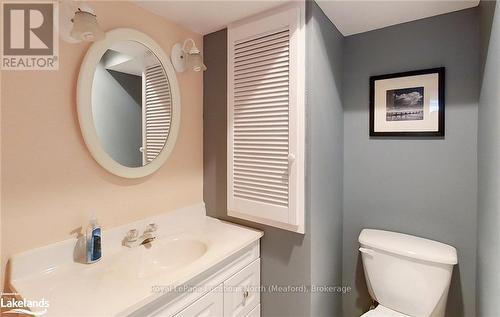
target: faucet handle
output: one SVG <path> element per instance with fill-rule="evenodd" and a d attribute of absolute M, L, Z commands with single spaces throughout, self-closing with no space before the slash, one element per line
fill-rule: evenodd
<path fill-rule="evenodd" d="M 137 229 L 132 229 L 127 232 L 126 239 L 129 241 L 136 241 L 138 237 L 139 234 L 138 233 Z"/>
<path fill-rule="evenodd" d="M 147 226 L 145 232 L 153 232 L 157 231 L 157 229 L 158 227 L 156 223 L 152 223 L 148 225 Z"/>

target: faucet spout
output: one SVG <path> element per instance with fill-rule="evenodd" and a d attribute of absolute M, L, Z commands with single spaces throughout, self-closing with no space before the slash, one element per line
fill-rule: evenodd
<path fill-rule="evenodd" d="M 157 226 L 156 224 L 149 224 L 143 234 L 139 237 L 136 229 L 133 229 L 129 231 L 123 241 L 123 245 L 130 248 L 135 247 L 142 245 L 148 245 L 152 242 L 157 238 L 156 234 Z"/>
<path fill-rule="evenodd" d="M 149 238 L 145 238 L 140 244 L 142 245 L 147 244 L 152 242 L 157 238 L 155 237 L 147 237 Z"/>

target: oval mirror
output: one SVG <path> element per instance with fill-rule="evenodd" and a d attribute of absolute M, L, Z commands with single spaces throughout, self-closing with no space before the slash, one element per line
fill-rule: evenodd
<path fill-rule="evenodd" d="M 96 161 L 109 171 L 122 177 L 133 178 L 146 176 L 157 170 L 167 159 L 175 143 L 180 119 L 180 101 L 176 76 L 169 59 L 157 43 L 143 33 L 129 29 L 117 29 L 106 33 L 106 38 L 92 45 L 86 55 L 80 71 L 78 87 L 78 115 L 85 142 Z"/>

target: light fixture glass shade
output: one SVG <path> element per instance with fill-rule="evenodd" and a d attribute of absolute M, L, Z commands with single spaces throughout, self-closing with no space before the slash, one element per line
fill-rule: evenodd
<path fill-rule="evenodd" d="M 88 41 L 95 41 L 100 40 L 104 38 L 104 32 L 100 28 L 97 22 L 96 16 L 91 13 L 84 11 L 78 10 L 75 14 L 74 18 L 72 19 L 73 27 L 70 33 L 71 37 L 77 40 Z"/>
<path fill-rule="evenodd" d="M 204 65 L 202 55 L 199 51 L 196 53 L 191 52 L 187 55 L 189 55 L 189 66 L 192 70 L 196 72 L 203 71 L 207 70 L 207 67 Z"/>

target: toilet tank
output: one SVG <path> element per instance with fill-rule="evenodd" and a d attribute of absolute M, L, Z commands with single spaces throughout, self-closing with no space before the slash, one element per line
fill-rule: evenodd
<path fill-rule="evenodd" d="M 435 241 L 400 233 L 371 229 L 363 229 L 359 236 L 360 250 L 362 257 L 365 275 L 370 295 L 381 305 L 409 316 L 428 317 L 444 317 L 446 303 L 453 267 L 457 262 L 457 253 L 454 247 Z"/>

